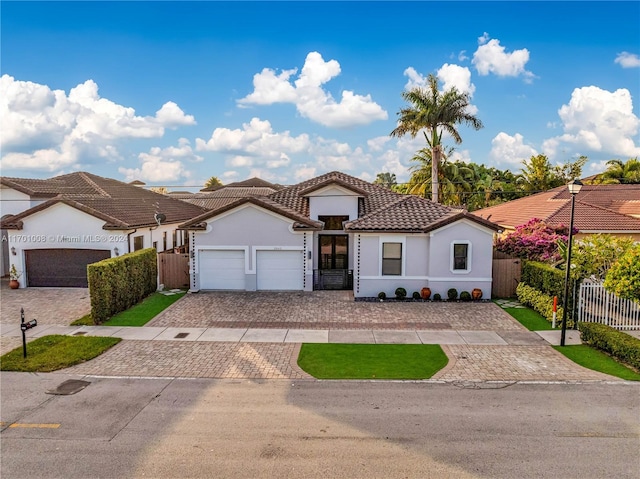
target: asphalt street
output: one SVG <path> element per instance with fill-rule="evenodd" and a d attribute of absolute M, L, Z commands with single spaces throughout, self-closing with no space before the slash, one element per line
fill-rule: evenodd
<path fill-rule="evenodd" d="M 471 383 L 328 381 L 109 378 L 83 377 L 91 384 L 72 396 L 45 394 L 70 377 L 62 374 L 3 373 L 0 378 L 2 432 L 0 472 L 3 478 L 253 478 L 257 477 L 370 478 L 444 477 L 467 478 L 637 478 L 640 474 L 640 384 L 626 383 L 545 384 Z"/>

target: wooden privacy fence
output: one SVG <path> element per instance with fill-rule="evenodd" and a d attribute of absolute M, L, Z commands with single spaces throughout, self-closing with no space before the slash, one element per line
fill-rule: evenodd
<path fill-rule="evenodd" d="M 516 296 L 516 288 L 521 278 L 521 259 L 494 250 L 493 256 L 492 273 L 492 290 L 491 297 L 496 298 L 510 298 Z"/>
<path fill-rule="evenodd" d="M 190 279 L 189 278 L 189 255 L 181 253 L 158 253 L 158 268 L 160 280 L 160 284 L 162 284 L 168 289 L 181 288 L 179 289 L 189 288 Z"/>
<path fill-rule="evenodd" d="M 619 298 L 612 293 L 606 291 L 602 284 L 585 280 L 580 286 L 579 293 L 578 316 L 578 321 L 585 322 L 595 322 L 604 324 L 620 330 L 640 330 L 640 305 L 632 301 Z"/>

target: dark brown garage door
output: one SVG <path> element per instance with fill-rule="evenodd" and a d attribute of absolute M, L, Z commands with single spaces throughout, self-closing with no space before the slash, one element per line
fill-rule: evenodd
<path fill-rule="evenodd" d="M 58 249 L 43 249 L 39 250 L 26 250 L 26 267 L 28 286 L 35 287 L 88 287 L 87 278 L 87 265 L 110 257 L 110 250 Z"/>

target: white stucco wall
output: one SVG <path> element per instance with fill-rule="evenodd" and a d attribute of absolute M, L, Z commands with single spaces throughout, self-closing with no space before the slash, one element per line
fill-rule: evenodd
<path fill-rule="evenodd" d="M 449 288 L 455 288 L 460 292 L 478 288 L 482 289 L 485 297 L 490 297 L 492 264 L 493 236 L 492 231 L 467 220 L 462 220 L 427 235 L 385 234 L 386 235 L 366 234 L 355 235 L 354 248 L 357 254 L 359 246 L 360 258 L 355 257 L 356 267 L 354 274 L 354 296 L 359 297 L 376 297 L 379 292 L 385 292 L 388 297 L 394 297 L 396 288 L 401 287 L 406 289 L 408 296 L 424 287 L 431 288 L 432 294 L 439 293 L 446 299 L 446 294 Z M 403 258 L 402 275 L 382 276 L 382 242 L 398 242 L 403 244 Z M 451 245 L 455 242 L 467 242 L 470 246 L 470 268 L 464 273 L 452 272 L 452 256 Z"/>
<path fill-rule="evenodd" d="M 350 220 L 352 220 L 358 217 L 358 196 L 354 193 L 342 188 L 330 186 L 316 191 L 309 195 L 309 210 L 310 218 L 314 220 L 318 220 L 318 216 L 329 215 L 333 216 L 342 215 L 348 215 Z"/>
<path fill-rule="evenodd" d="M 245 250 L 245 265 L 246 289 L 252 291 L 256 289 L 256 256 L 258 250 L 278 250 L 283 249 L 304 251 L 305 258 L 304 277 L 305 290 L 311 290 L 313 285 L 312 276 L 313 238 L 311 233 L 295 232 L 292 228 L 294 221 L 257 206 L 253 205 L 243 205 L 208 221 L 206 231 L 193 231 L 191 270 L 191 290 L 200 290 L 199 253 L 204 250 L 229 249 Z"/>
<path fill-rule="evenodd" d="M 5 186 L 0 186 L 0 217 L 4 217 L 6 215 L 14 215 L 31 208 L 30 196 L 26 194 Z"/>
<path fill-rule="evenodd" d="M 127 237 L 126 232 L 116 231 L 107 231 L 102 228 L 104 221 L 64 204 L 59 203 L 23 219 L 23 230 L 8 230 L 7 235 L 10 250 L 14 246 L 16 254 L 10 254 L 10 263 L 15 265 L 18 271 L 22 273 L 20 280 L 20 287 L 24 287 L 27 282 L 25 267 L 25 250 L 63 248 L 107 250 L 114 256 L 114 248 L 118 248 L 120 254 L 127 252 Z"/>
<path fill-rule="evenodd" d="M 492 279 L 493 231 L 468 220 L 461 220 L 431 233 L 431 247 L 429 253 L 429 285 L 433 294 L 440 293 L 444 299 L 449 288 L 455 288 L 459 291 L 470 291 L 476 288 L 482 289 L 484 298 L 490 298 Z M 470 260 L 468 272 L 454 272 L 452 268 L 452 243 L 470 243 Z"/>

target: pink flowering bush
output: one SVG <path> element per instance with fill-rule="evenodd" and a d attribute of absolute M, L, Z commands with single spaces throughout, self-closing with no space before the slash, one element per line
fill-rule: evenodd
<path fill-rule="evenodd" d="M 516 227 L 515 231 L 502 238 L 496 240 L 495 246 L 498 251 L 525 259 L 534 261 L 551 262 L 557 262 L 562 259 L 558 247 L 559 242 L 567 243 L 568 238 L 569 228 L 561 224 L 557 226 L 549 226 L 542 220 L 535 218 L 524 224 Z M 577 233 L 578 229 L 574 228 L 573 233 Z"/>

